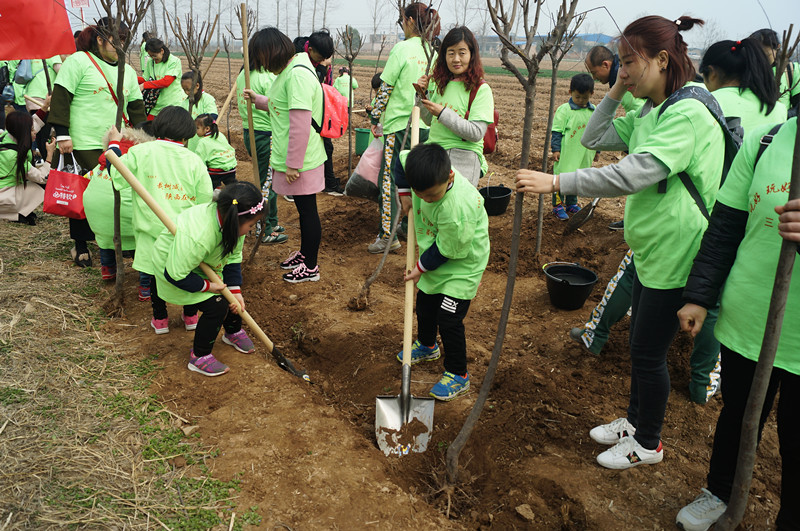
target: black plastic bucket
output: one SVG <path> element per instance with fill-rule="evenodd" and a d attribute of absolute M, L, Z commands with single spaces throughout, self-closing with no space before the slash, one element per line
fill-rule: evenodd
<path fill-rule="evenodd" d="M 550 301 L 555 307 L 566 310 L 576 310 L 582 308 L 598 279 L 597 275 L 592 271 L 573 263 L 557 262 L 543 265 Z"/>
<path fill-rule="evenodd" d="M 481 188 L 477 191 L 484 197 L 484 206 L 488 215 L 501 215 L 505 213 L 509 204 L 512 190 L 501 184 L 500 186 L 489 186 Z"/>

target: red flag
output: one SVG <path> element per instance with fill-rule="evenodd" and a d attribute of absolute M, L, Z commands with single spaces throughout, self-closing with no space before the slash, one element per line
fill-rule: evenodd
<path fill-rule="evenodd" d="M 1 0 L 0 5 L 0 60 L 31 59 L 44 59 L 60 54 L 70 54 L 76 51 L 71 27 L 63 0 Z"/>

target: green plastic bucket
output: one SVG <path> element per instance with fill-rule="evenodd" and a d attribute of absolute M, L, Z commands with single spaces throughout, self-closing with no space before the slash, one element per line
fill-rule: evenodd
<path fill-rule="evenodd" d="M 372 134 L 370 129 L 362 128 L 356 128 L 355 155 L 362 155 L 366 150 L 370 143 L 372 138 Z"/>

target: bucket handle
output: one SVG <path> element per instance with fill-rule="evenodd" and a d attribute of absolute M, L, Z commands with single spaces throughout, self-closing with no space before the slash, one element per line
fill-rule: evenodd
<path fill-rule="evenodd" d="M 571 262 L 558 261 L 554 262 L 550 262 L 542 265 L 542 269 L 546 274 L 545 267 L 552 265 L 572 265 L 579 266 L 578 262 Z M 550 278 L 557 280 L 562 284 L 566 284 L 569 285 L 569 282 L 565 279 L 558 279 L 551 275 Z"/>
<path fill-rule="evenodd" d="M 542 268 L 543 272 L 547 266 L 552 265 L 572 265 L 579 266 L 579 263 L 575 262 L 555 261 L 556 262 L 551 262 L 543 264 Z"/>
<path fill-rule="evenodd" d="M 490 199 L 494 198 L 490 195 L 490 185 L 491 177 L 494 175 L 495 171 L 494 173 L 493 171 L 488 174 L 487 178 L 486 189 L 486 199 Z M 501 182 L 501 187 L 504 187 Z"/>

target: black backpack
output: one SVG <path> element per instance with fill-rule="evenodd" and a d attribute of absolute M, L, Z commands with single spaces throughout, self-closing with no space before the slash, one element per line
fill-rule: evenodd
<path fill-rule="evenodd" d="M 723 168 L 720 181 L 720 188 L 724 182 L 733 161 L 742 143 L 743 133 L 739 118 L 726 119 L 716 99 L 704 88 L 696 86 L 684 86 L 671 94 L 662 105 L 659 111 L 658 118 L 664 113 L 669 106 L 681 100 L 689 98 L 695 99 L 701 102 L 713 116 L 723 130 L 725 149 Z M 710 215 L 702 197 L 687 172 L 682 172 L 677 175 L 697 205 L 704 217 L 708 220 Z M 658 193 L 666 193 L 667 180 L 665 179 L 658 183 Z"/>

